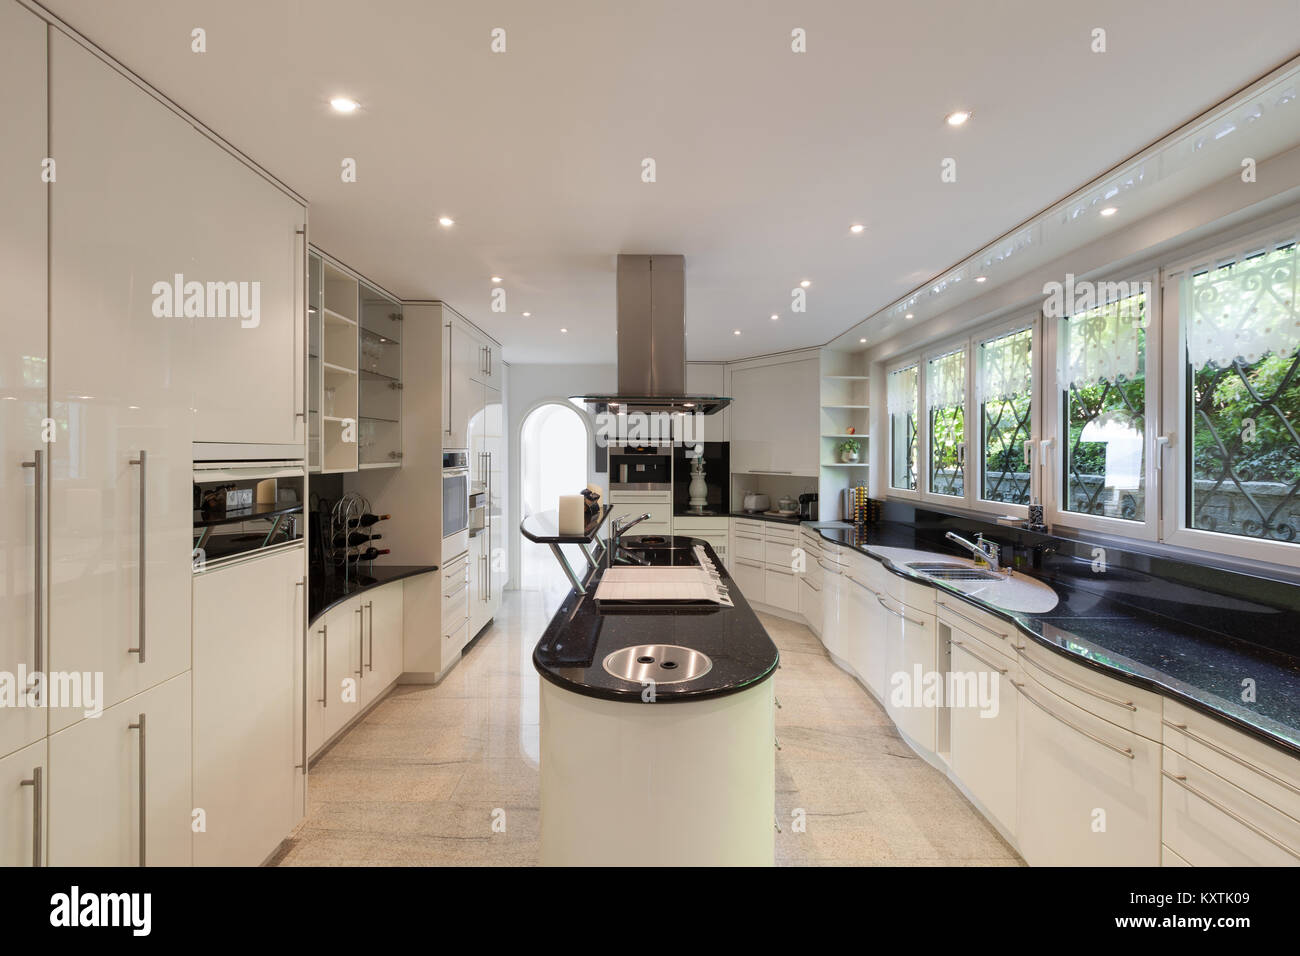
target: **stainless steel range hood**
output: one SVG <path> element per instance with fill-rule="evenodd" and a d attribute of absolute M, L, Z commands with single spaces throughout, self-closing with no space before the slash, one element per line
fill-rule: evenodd
<path fill-rule="evenodd" d="M 684 255 L 622 255 L 617 256 L 617 394 L 574 396 L 599 411 L 660 411 L 712 414 L 729 404 L 730 398 L 711 395 L 687 395 L 685 386 L 686 368 L 684 303 Z"/>

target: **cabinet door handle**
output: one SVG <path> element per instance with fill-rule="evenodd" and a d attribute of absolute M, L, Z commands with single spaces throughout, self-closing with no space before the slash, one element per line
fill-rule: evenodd
<path fill-rule="evenodd" d="M 138 802 L 139 824 L 138 846 L 140 867 L 146 866 L 147 852 L 147 781 L 146 758 L 147 754 L 146 737 L 146 713 L 139 713 L 137 722 L 128 725 L 128 729 L 138 730 L 139 766 Z"/>
<path fill-rule="evenodd" d="M 367 669 L 373 672 L 373 601 L 369 601 L 367 607 L 369 620 L 368 625 L 368 658 Z"/>
<path fill-rule="evenodd" d="M 1024 683 L 1011 680 L 1012 685 L 1020 692 L 1022 697 L 1027 700 L 1044 713 L 1089 739 L 1132 760 L 1136 758 L 1132 748 L 1120 747 L 1082 728 L 1058 715 L 1026 692 Z"/>
<path fill-rule="evenodd" d="M 308 292 L 308 278 L 310 269 L 306 227 L 304 223 L 303 228 L 295 230 L 295 234 L 302 237 L 303 252 L 302 267 L 299 276 L 302 281 L 302 289 L 303 297 L 301 314 L 303 319 L 302 348 L 294 360 L 293 375 L 299 374 L 299 363 L 301 359 L 302 381 L 301 397 L 302 403 L 302 411 L 295 411 L 295 420 L 301 418 L 306 423 L 309 404 L 308 391 L 308 371 L 306 367 L 306 357 L 309 350 L 309 332 L 306 311 Z"/>
<path fill-rule="evenodd" d="M 318 701 L 322 706 L 323 709 L 328 707 L 328 688 L 329 684 L 328 677 L 328 626 L 326 623 L 319 632 L 322 636 L 322 696 Z"/>
<path fill-rule="evenodd" d="M 130 459 L 130 464 L 139 466 L 140 485 L 139 498 L 139 571 L 138 594 L 139 613 L 138 630 L 138 646 L 127 650 L 127 654 L 138 654 L 138 663 L 142 664 L 146 663 L 146 604 L 147 582 L 147 452 L 142 448 L 137 459 Z"/>
<path fill-rule="evenodd" d="M 906 621 L 924 627 L 926 622 L 919 620 L 908 617 L 905 613 L 894 609 L 889 606 L 879 594 L 876 594 L 878 603 L 888 612 Z"/>
<path fill-rule="evenodd" d="M 452 401 L 454 390 L 451 380 L 454 369 L 451 359 L 452 337 L 453 333 L 451 323 L 447 323 L 445 327 L 447 329 L 448 377 L 446 394 L 447 398 L 447 424 L 446 433 L 449 437 L 452 433 Z"/>
<path fill-rule="evenodd" d="M 983 657 L 975 653 L 965 644 L 959 641 L 950 638 L 949 643 L 954 646 L 961 648 L 966 653 L 973 658 L 996 671 L 1001 675 L 1007 675 L 1008 669 L 994 664 Z"/>
<path fill-rule="evenodd" d="M 1134 702 L 1124 700 L 1102 693 L 1070 680 L 1034 660 L 1027 655 L 1022 655 L 1022 659 L 1041 671 L 1069 686 L 1097 698 L 1132 711 L 1136 712 L 1137 708 Z"/>
<path fill-rule="evenodd" d="M 364 607 L 358 607 L 356 610 L 359 620 L 359 644 L 358 667 L 356 674 L 360 677 L 364 678 L 365 636 L 365 626 Z"/>
<path fill-rule="evenodd" d="M 954 616 L 971 625 L 977 627 L 986 632 L 1005 640 L 1009 640 L 1009 634 L 994 630 L 974 620 L 959 612 L 950 605 L 940 601 L 936 601 L 939 607 L 942 607 Z"/>
<path fill-rule="evenodd" d="M 1281 842 L 1263 830 L 1244 819 L 1239 815 L 1198 789 L 1190 785 L 1185 774 L 1174 774 L 1162 769 L 1162 775 L 1218 810 L 1236 821 L 1294 858 L 1300 859 L 1300 853 Z"/>
<path fill-rule="evenodd" d="M 305 574 L 295 586 L 302 588 L 303 611 L 302 642 L 302 670 L 303 682 L 301 702 L 302 731 L 301 752 L 301 764 L 294 769 L 301 769 L 305 777 L 307 770 L 307 747 L 308 697 L 307 683 L 308 679 L 308 646 L 307 641 L 308 625 L 307 602 L 307 578 Z"/>
<path fill-rule="evenodd" d="M 1162 724 L 1178 731 L 1190 739 L 1247 769 L 1264 776 L 1274 783 L 1296 794 L 1300 794 L 1300 789 L 1294 785 L 1261 768 L 1247 762 L 1238 756 L 1191 731 L 1186 723 L 1179 722 L 1164 718 Z"/>
<path fill-rule="evenodd" d="M 30 779 L 20 781 L 20 786 L 29 786 L 33 788 L 33 827 L 32 850 L 32 866 L 36 868 L 41 867 L 42 828 L 43 776 L 43 768 L 38 766 L 33 768 L 32 775 Z"/>
<path fill-rule="evenodd" d="M 44 557 L 44 538 L 43 517 L 44 509 L 45 451 L 39 449 L 34 451 L 33 461 L 23 462 L 21 467 L 34 469 L 34 501 L 35 511 L 34 534 L 34 670 L 38 673 L 44 673 L 43 647 Z M 38 685 L 36 692 L 38 701 L 40 689 Z"/>

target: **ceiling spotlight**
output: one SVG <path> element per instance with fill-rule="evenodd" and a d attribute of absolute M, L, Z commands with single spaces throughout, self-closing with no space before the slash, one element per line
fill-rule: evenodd
<path fill-rule="evenodd" d="M 914 318 L 914 314 L 909 312 L 905 314 L 905 319 L 910 320 Z"/>
<path fill-rule="evenodd" d="M 522 316 L 526 318 L 531 316 L 531 312 L 526 311 L 522 313 Z"/>
<path fill-rule="evenodd" d="M 568 328 L 561 328 L 560 331 L 562 334 L 566 334 L 568 330 L 566 329 Z"/>
<path fill-rule="evenodd" d="M 1117 207 L 1109 206 L 1100 210 L 1100 215 L 1104 217 L 1110 217 L 1117 213 Z"/>
<path fill-rule="evenodd" d="M 444 227 L 451 227 L 454 223 L 454 219 L 447 216 L 443 216 L 438 219 L 440 225 Z"/>
<path fill-rule="evenodd" d="M 491 281 L 493 284 L 502 282 L 502 276 L 492 275 L 491 277 Z"/>
<path fill-rule="evenodd" d="M 777 314 L 771 314 L 770 319 L 774 321 L 779 319 L 779 315 Z"/>
<path fill-rule="evenodd" d="M 337 112 L 345 114 L 349 114 L 355 111 L 359 108 L 359 104 L 355 101 L 346 97 L 335 97 L 330 100 L 330 106 Z"/>
<path fill-rule="evenodd" d="M 988 280 L 986 275 L 980 275 L 975 277 L 974 281 L 977 283 L 983 283 Z"/>
<path fill-rule="evenodd" d="M 741 335 L 741 330 L 737 329 L 736 329 L 734 330 L 733 331 L 733 335 L 737 336 Z"/>
<path fill-rule="evenodd" d="M 800 286 L 804 288 L 808 288 L 811 284 L 810 280 L 804 280 L 800 281 Z"/>
<path fill-rule="evenodd" d="M 859 339 L 860 343 L 865 344 L 868 340 L 864 337 L 863 337 Z"/>
<path fill-rule="evenodd" d="M 947 124 L 951 126 L 958 127 L 963 125 L 971 118 L 971 112 L 967 110 L 957 110 L 947 115 L 945 119 Z"/>
<path fill-rule="evenodd" d="M 863 232 L 866 227 L 862 224 L 852 224 L 850 228 L 851 233 L 858 234 Z"/>

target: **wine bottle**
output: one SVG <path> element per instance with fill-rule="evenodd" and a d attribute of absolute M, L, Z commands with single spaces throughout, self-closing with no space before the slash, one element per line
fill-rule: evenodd
<path fill-rule="evenodd" d="M 372 561 L 379 556 L 391 553 L 391 549 L 377 549 L 372 547 L 356 554 L 348 554 L 347 559 L 348 563 L 366 562 Z"/>
<path fill-rule="evenodd" d="M 347 535 L 341 534 L 334 535 L 333 544 L 336 547 L 353 547 L 365 544 L 371 541 L 380 540 L 382 535 L 371 535 L 358 531 L 354 531 Z"/>
<path fill-rule="evenodd" d="M 359 517 L 349 518 L 347 523 L 350 528 L 363 528 L 372 526 L 380 521 L 387 520 L 392 516 L 388 514 L 379 515 L 371 514 L 365 514 Z"/>

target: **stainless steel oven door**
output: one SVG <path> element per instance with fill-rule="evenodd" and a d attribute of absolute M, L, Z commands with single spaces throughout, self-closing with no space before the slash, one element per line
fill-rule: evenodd
<path fill-rule="evenodd" d="M 470 479 L 469 468 L 444 469 L 442 481 L 442 534 L 444 538 L 452 536 L 466 530 L 469 522 L 469 487 Z"/>

